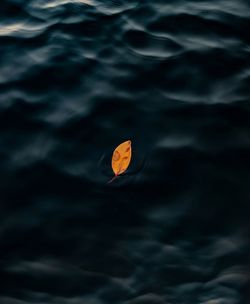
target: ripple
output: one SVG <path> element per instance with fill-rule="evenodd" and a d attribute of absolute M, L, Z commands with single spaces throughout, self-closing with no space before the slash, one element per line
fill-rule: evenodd
<path fill-rule="evenodd" d="M 32 38 L 44 32 L 51 24 L 30 22 L 31 21 L 24 21 L 22 22 L 16 22 L 12 24 L 0 24 L 0 37 L 3 36 L 8 36 L 26 38 Z"/>
<path fill-rule="evenodd" d="M 139 54 L 145 56 L 153 57 L 161 59 L 167 58 L 179 53 L 182 49 L 180 45 L 172 40 L 171 39 L 163 38 L 148 34 L 140 31 L 130 30 L 125 33 L 124 39 L 127 44 L 134 52 Z"/>
<path fill-rule="evenodd" d="M 42 0 L 35 2 L 38 7 L 42 9 L 47 9 L 54 8 L 58 6 L 62 6 L 63 5 L 72 3 L 75 4 L 81 4 L 93 6 L 95 5 L 95 1 L 93 0 L 65 0 L 57 1 L 59 0 L 52 1 L 44 0 L 40 1 Z"/>
<path fill-rule="evenodd" d="M 105 1 L 105 3 L 102 1 L 98 1 L 96 7 L 99 12 L 109 15 L 112 15 L 124 13 L 135 8 L 137 6 L 137 2 L 139 1 L 132 1 L 114 0 L 107 0 L 109 1 Z"/>

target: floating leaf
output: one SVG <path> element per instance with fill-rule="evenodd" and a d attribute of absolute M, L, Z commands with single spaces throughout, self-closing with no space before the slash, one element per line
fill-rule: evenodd
<path fill-rule="evenodd" d="M 113 171 L 115 175 L 114 176 L 109 182 L 111 182 L 119 175 L 126 171 L 130 163 L 131 159 L 132 152 L 131 141 L 129 140 L 122 143 L 118 146 L 116 148 L 113 153 L 112 157 L 112 161 L 111 163 Z"/>

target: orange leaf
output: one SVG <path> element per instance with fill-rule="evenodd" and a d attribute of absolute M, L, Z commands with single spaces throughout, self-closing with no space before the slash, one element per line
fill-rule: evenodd
<path fill-rule="evenodd" d="M 113 171 L 115 175 L 111 180 L 110 182 L 114 180 L 116 177 L 124 172 L 125 172 L 129 165 L 131 160 L 132 151 L 131 142 L 130 140 L 129 140 L 122 143 L 118 146 L 116 148 L 113 153 L 112 159 L 111 163 Z"/>

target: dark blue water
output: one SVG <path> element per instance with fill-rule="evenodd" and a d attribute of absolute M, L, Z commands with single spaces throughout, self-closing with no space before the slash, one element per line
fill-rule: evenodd
<path fill-rule="evenodd" d="M 2 0 L 0 8 L 0 212 L 0 304 L 248 304 L 250 297 L 250 83 L 250 3 L 246 0 L 174 0 L 139 1 L 135 0 Z M 112 174 L 110 164 L 113 148 L 127 139 L 132 139 L 132 163 L 125 175 L 108 184 Z"/>

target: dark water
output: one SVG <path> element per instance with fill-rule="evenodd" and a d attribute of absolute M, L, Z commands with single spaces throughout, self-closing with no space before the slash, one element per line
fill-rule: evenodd
<path fill-rule="evenodd" d="M 125 1 L 121 0 L 2 0 L 0 10 L 0 173 L 1 212 L 0 239 L 0 304 L 248 304 L 250 296 L 250 248 L 249 243 L 250 221 L 250 3 L 246 0 L 191 1 L 185 0 Z M 127 174 L 108 185 L 111 174 L 110 162 L 113 149 L 126 139 L 132 139 L 133 160 Z"/>

